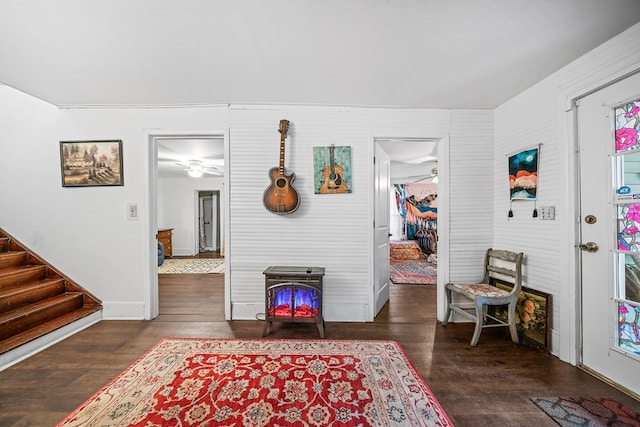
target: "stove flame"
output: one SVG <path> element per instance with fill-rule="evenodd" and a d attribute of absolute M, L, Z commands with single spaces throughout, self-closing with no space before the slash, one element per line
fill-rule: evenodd
<path fill-rule="evenodd" d="M 282 317 L 311 318 L 319 316 L 319 291 L 316 289 L 290 285 L 275 287 L 270 290 L 271 296 L 270 300 L 271 302 L 268 311 L 268 315 L 274 317 Z"/>

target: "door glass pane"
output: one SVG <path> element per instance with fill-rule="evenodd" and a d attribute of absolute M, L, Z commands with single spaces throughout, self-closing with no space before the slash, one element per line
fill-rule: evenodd
<path fill-rule="evenodd" d="M 617 346 L 622 350 L 640 355 L 640 254 L 638 254 L 640 247 L 640 203 L 629 203 L 640 200 L 640 146 L 638 139 L 638 131 L 640 124 L 640 99 L 625 104 L 614 109 L 615 121 L 615 144 L 617 156 L 614 157 L 614 175 L 616 183 L 617 215 L 617 243 L 618 251 L 615 255 L 617 265 L 621 267 L 617 276 L 615 294 L 618 316 Z"/>
<path fill-rule="evenodd" d="M 622 302 L 618 302 L 619 320 L 619 337 L 618 344 L 621 349 L 640 355 L 640 305 Z"/>
<path fill-rule="evenodd" d="M 617 242 L 618 249 L 622 251 L 627 251 L 640 252 L 640 204 L 620 204 L 616 207 L 618 212 L 617 221 L 618 226 L 617 233 L 618 233 Z"/>
<path fill-rule="evenodd" d="M 615 117 L 615 128 L 616 152 L 631 150 L 640 148 L 638 138 L 638 131 L 640 124 L 640 99 L 628 103 L 614 109 Z"/>

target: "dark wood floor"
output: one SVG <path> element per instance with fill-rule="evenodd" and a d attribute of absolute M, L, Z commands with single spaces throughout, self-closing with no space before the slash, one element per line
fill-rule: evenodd
<path fill-rule="evenodd" d="M 435 317 L 435 287 L 428 285 L 394 285 L 391 290 L 391 299 L 373 323 L 344 323 L 326 322 L 326 339 L 391 339 L 399 342 L 429 385 L 456 426 L 552 426 L 557 425 L 528 399 L 534 396 L 609 396 L 639 411 L 640 403 L 582 371 L 527 345 L 513 346 L 505 328 L 483 330 L 478 347 L 468 345 L 473 330 L 470 324 L 449 324 L 446 328 L 437 323 Z M 223 274 L 185 275 L 160 275 L 160 316 L 152 321 L 103 321 L 0 373 L 0 426 L 53 426 L 136 360 L 160 339 L 166 337 L 215 337 L 260 338 L 263 324 L 259 321 L 225 321 L 223 306 Z M 318 338 L 318 331 L 313 324 L 275 324 L 269 338 Z"/>

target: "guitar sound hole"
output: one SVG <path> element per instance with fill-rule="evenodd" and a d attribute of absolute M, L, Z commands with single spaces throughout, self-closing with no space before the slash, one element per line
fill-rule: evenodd
<path fill-rule="evenodd" d="M 277 178 L 275 182 L 276 187 L 280 189 L 282 189 L 286 187 L 287 185 L 287 180 L 284 178 Z"/>

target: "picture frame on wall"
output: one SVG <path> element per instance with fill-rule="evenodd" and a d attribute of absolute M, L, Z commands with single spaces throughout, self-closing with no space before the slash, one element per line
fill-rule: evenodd
<path fill-rule="evenodd" d="M 336 146 L 333 145 L 324 147 L 313 147 L 314 181 L 314 194 L 329 194 L 352 193 L 352 179 L 351 150 L 351 146 Z"/>
<path fill-rule="evenodd" d="M 520 338 L 525 340 L 548 352 L 552 349 L 550 348 L 551 326 L 551 301 L 552 297 L 550 294 L 523 286 L 517 301 L 515 314 L 517 331 Z M 491 315 L 506 322 L 508 318 L 507 305 L 502 306 L 494 306 L 490 307 Z M 489 284 L 510 292 L 514 284 L 494 278 L 490 278 Z"/>
<path fill-rule="evenodd" d="M 61 176 L 63 187 L 124 186 L 122 140 L 81 140 L 79 141 L 60 141 Z"/>

